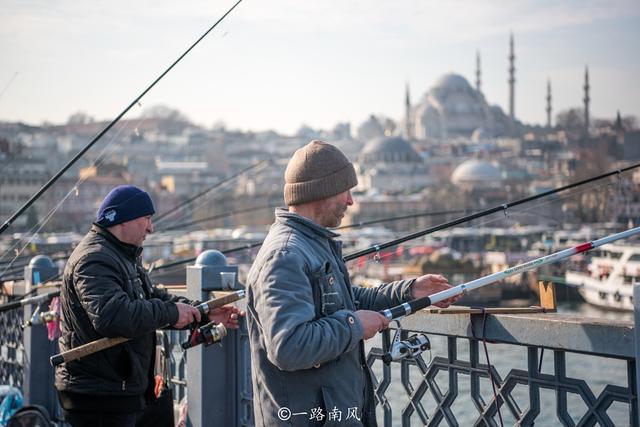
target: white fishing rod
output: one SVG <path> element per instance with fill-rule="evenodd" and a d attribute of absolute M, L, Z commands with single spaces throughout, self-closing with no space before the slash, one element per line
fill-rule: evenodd
<path fill-rule="evenodd" d="M 413 300 L 403 304 L 379 312 L 391 320 L 395 320 L 442 301 L 446 300 L 450 298 L 504 279 L 515 274 L 534 269 L 547 264 L 553 263 L 580 253 L 586 252 L 590 250 L 606 244 L 640 234 L 640 227 L 636 227 L 625 231 L 607 236 L 597 240 L 580 244 L 574 247 L 541 257 L 519 265 L 488 275 L 434 294 L 429 296 Z"/>

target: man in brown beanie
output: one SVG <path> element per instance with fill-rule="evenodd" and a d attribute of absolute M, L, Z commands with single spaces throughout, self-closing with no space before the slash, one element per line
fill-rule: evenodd
<path fill-rule="evenodd" d="M 374 288 L 352 287 L 342 256 L 341 242 L 335 239 L 340 236 L 327 228 L 339 226 L 347 208 L 354 203 L 350 191 L 357 183 L 354 167 L 337 147 L 321 141 L 312 141 L 294 153 L 286 168 L 284 194 L 288 209 L 276 209 L 276 219 L 249 273 L 248 280 L 248 324 L 251 347 L 255 426 L 307 425 L 376 426 L 375 405 L 371 374 L 365 359 L 364 342 L 388 326 L 388 320 L 377 311 L 449 288 L 447 280 L 439 275 L 425 275 L 416 279 L 397 281 Z M 439 306 L 447 306 L 453 301 L 446 301 Z"/>

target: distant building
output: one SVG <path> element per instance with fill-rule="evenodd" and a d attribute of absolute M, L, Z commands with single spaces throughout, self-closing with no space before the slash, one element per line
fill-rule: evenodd
<path fill-rule="evenodd" d="M 403 193 L 407 194 L 416 192 L 430 185 L 434 182 L 423 160 L 408 141 L 400 137 L 380 137 L 372 140 L 366 144 L 358 158 L 356 166 L 359 184 L 357 188 L 360 191 L 375 191 L 376 193 L 391 194 Z"/>
<path fill-rule="evenodd" d="M 46 166 L 47 162 L 45 158 L 32 158 L 20 153 L 9 153 L 3 160 L 0 156 L 0 222 L 2 223 L 21 208 L 50 178 L 50 174 Z M 15 220 L 13 224 L 17 229 L 30 229 L 46 214 L 47 204 L 42 197 L 22 215 Z"/>
<path fill-rule="evenodd" d="M 507 134 L 513 127 L 513 121 L 497 106 L 490 106 L 482 93 L 472 87 L 465 78 L 457 74 L 449 73 L 438 79 L 432 88 L 423 96 L 418 104 L 412 107 L 408 115 L 414 127 L 413 133 L 417 139 L 445 139 L 458 136 L 470 138 L 474 131 L 481 129 L 484 134 L 493 137 Z"/>

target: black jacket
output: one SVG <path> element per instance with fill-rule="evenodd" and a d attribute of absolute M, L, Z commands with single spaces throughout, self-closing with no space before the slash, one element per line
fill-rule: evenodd
<path fill-rule="evenodd" d="M 73 252 L 65 266 L 61 298 L 61 336 L 59 340 L 60 352 L 68 350 L 103 337 L 128 337 L 130 341 L 71 362 L 60 365 L 56 368 L 55 387 L 63 393 L 99 396 L 142 396 L 149 385 L 150 370 L 154 355 L 155 330 L 175 323 L 178 319 L 178 310 L 173 302 L 179 301 L 189 303 L 186 299 L 172 296 L 153 287 L 147 274 L 140 264 L 141 248 L 121 242 L 104 228 L 94 225 Z"/>

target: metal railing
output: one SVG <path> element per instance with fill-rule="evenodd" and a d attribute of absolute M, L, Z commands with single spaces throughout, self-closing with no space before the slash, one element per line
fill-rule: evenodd
<path fill-rule="evenodd" d="M 634 322 L 604 320 L 564 314 L 495 315 L 435 314 L 419 312 L 402 320 L 403 337 L 413 333 L 426 333 L 431 340 L 432 352 L 384 365 L 382 358 L 389 348 L 391 337 L 389 330 L 368 343 L 367 360 L 374 374 L 379 424 L 389 427 L 403 425 L 492 426 L 505 425 L 529 426 L 536 425 L 592 426 L 638 425 L 636 330 Z M 163 331 L 167 338 L 171 381 L 176 403 L 189 393 L 196 394 L 188 403 L 190 425 L 199 426 L 214 418 L 222 425 L 252 426 L 251 366 L 246 328 L 231 332 L 221 346 L 196 347 L 185 353 L 179 346 L 186 338 L 186 331 Z M 49 365 L 41 353 L 52 351 L 46 336 L 33 336 L 28 347 L 23 344 L 29 334 L 22 334 L 23 309 L 0 312 L 0 382 L 24 388 L 27 402 L 36 395 L 39 388 L 54 389 L 42 376 L 29 379 L 25 367 L 35 372 L 34 363 Z M 215 264 L 189 267 L 187 277 L 187 297 L 203 300 L 211 291 L 224 290 L 220 273 L 237 271 L 235 266 Z M 640 286 L 635 285 L 636 299 L 640 301 Z M 495 394 L 489 378 L 489 371 L 495 385 Z M 640 310 L 636 315 L 636 325 L 640 320 Z"/>
<path fill-rule="evenodd" d="M 379 421 L 386 426 L 411 425 L 446 426 L 499 426 L 501 417 L 505 425 L 530 426 L 536 425 L 591 426 L 638 425 L 635 345 L 633 323 L 608 321 L 561 314 L 511 315 L 487 315 L 484 336 L 491 365 L 487 365 L 483 345 L 483 315 L 444 314 L 440 315 L 418 313 L 402 321 L 404 339 L 412 332 L 430 334 L 433 348 L 437 355 L 431 358 L 425 352 L 413 359 L 400 360 L 388 366 L 383 364 L 382 357 L 389 347 L 390 331 L 384 332 L 381 345 L 370 349 L 367 359 L 374 373 L 379 409 Z M 489 371 L 495 385 L 495 394 L 489 378 Z"/>
<path fill-rule="evenodd" d="M 20 308 L 0 313 L 0 385 L 10 385 L 21 389 L 23 384 L 24 371 L 23 367 L 24 363 L 23 326 L 23 310 Z"/>

